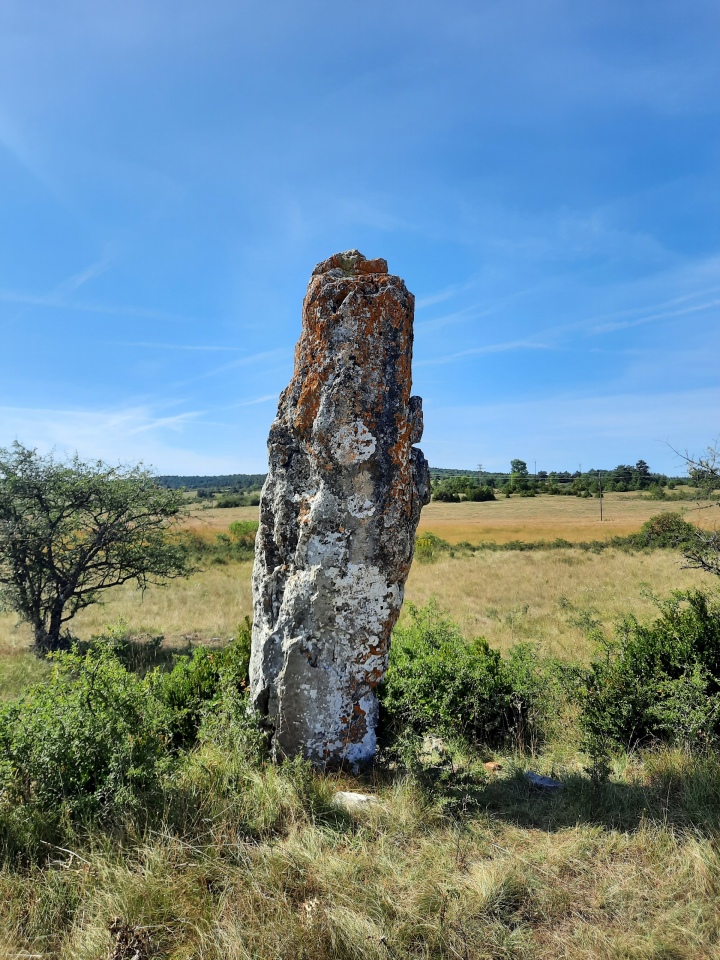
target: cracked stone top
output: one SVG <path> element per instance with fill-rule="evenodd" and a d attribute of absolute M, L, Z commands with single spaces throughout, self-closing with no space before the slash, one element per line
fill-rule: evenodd
<path fill-rule="evenodd" d="M 313 271 L 313 276 L 323 275 L 323 274 L 337 277 L 346 276 L 361 276 L 371 274 L 388 274 L 387 260 L 382 259 L 368 260 L 358 250 L 350 250 L 342 253 L 338 253 L 317 265 Z"/>

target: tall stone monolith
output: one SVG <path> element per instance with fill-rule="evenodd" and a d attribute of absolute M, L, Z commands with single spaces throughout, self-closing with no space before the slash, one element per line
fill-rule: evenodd
<path fill-rule="evenodd" d="M 376 688 L 386 669 L 391 632 L 400 611 L 421 508 L 429 499 L 429 470 L 422 452 L 413 446 L 422 436 L 421 399 L 410 395 L 414 300 L 401 279 L 388 273 L 385 260 L 368 260 L 356 250 L 334 255 L 315 268 L 306 294 L 292 380 L 282 394 L 269 438 L 269 473 L 262 493 L 253 578 L 254 620 L 250 676 L 253 703 L 269 732 L 275 757 L 302 755 L 318 765 L 364 760 L 375 755 L 378 707 Z"/>

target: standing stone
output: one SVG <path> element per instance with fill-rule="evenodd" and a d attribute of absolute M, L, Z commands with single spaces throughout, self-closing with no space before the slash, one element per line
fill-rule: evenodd
<path fill-rule="evenodd" d="M 397 619 L 411 562 L 421 507 L 429 501 L 429 469 L 421 450 L 412 447 L 422 436 L 422 399 L 410 396 L 414 298 L 400 278 L 388 274 L 385 260 L 370 260 L 355 250 L 335 255 L 315 268 L 306 295 L 292 381 L 282 394 L 269 438 L 269 473 L 262 492 L 253 577 L 254 619 L 250 676 L 253 703 L 270 733 L 274 757 L 301 755 L 320 765 L 368 759 L 375 755 L 378 708 L 376 688 L 386 669 L 391 632 Z"/>

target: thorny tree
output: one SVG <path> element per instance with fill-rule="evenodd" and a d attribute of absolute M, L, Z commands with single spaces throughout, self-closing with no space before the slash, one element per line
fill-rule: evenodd
<path fill-rule="evenodd" d="M 713 496 L 720 488 L 720 452 L 717 440 L 714 445 L 709 446 L 703 456 L 693 457 L 686 453 L 683 458 L 686 462 L 689 476 L 701 499 L 713 500 L 705 508 L 720 506 L 720 502 Z M 683 554 L 688 567 L 702 570 L 720 576 L 720 531 L 716 528 L 711 530 L 699 529 L 692 541 L 683 545 Z"/>
<path fill-rule="evenodd" d="M 151 473 L 142 467 L 112 467 L 101 462 L 85 463 L 76 456 L 62 462 L 15 443 L 10 450 L 0 448 L 0 589 L 4 606 L 14 609 L 34 630 L 35 651 L 40 655 L 65 647 L 68 638 L 62 636 L 63 627 L 78 611 L 97 601 L 102 590 L 134 580 L 139 588 L 189 573 L 185 551 L 167 535 L 181 507 L 182 493 L 158 487 Z"/>

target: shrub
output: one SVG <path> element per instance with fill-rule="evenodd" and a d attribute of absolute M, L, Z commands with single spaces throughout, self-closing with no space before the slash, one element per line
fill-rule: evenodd
<path fill-rule="evenodd" d="M 697 539 L 697 529 L 675 512 L 667 512 L 654 516 L 645 522 L 637 533 L 629 535 L 626 539 L 629 545 L 644 548 L 681 548 Z"/>
<path fill-rule="evenodd" d="M 441 612 L 435 600 L 420 608 L 408 603 L 410 624 L 395 629 L 391 648 L 389 666 L 381 692 L 381 699 L 384 722 L 394 736 L 432 732 L 461 737 L 472 743 L 494 745 L 510 740 L 521 746 L 538 737 L 540 715 L 537 706 L 546 687 L 539 683 L 535 653 L 531 647 L 518 648 L 507 662 L 482 638 L 466 641 L 457 625 Z"/>
<path fill-rule="evenodd" d="M 170 711 L 170 741 L 174 748 L 186 748 L 195 743 L 205 713 L 222 699 L 222 690 L 232 688 L 240 692 L 247 687 L 249 666 L 251 635 L 251 624 L 248 617 L 239 625 L 235 638 L 228 645 L 219 649 L 197 648 L 192 655 L 179 657 L 173 670 L 167 674 L 157 676 L 156 694 Z"/>
<path fill-rule="evenodd" d="M 494 492 L 489 486 L 478 487 L 469 489 L 466 495 L 466 500 L 474 502 L 482 502 L 495 501 L 496 499 Z"/>
<path fill-rule="evenodd" d="M 675 594 L 660 604 L 661 616 L 650 623 L 640 623 L 635 617 L 625 617 L 613 642 L 603 641 L 604 655 L 592 663 L 581 689 L 581 722 L 589 752 L 597 754 L 603 746 L 629 748 L 657 740 L 688 746 L 704 745 L 720 740 L 720 606 L 699 591 Z"/>
<path fill-rule="evenodd" d="M 259 525 L 258 521 L 252 520 L 246 520 L 242 521 L 238 520 L 231 523 L 228 529 L 231 541 L 235 544 L 242 545 L 254 551 L 255 540 Z"/>
<path fill-rule="evenodd" d="M 444 489 L 438 489 L 433 491 L 432 495 L 432 499 L 439 502 L 451 502 L 455 503 L 460 502 L 461 498 L 459 494 L 450 490 Z"/>
<path fill-rule="evenodd" d="M 435 730 L 448 734 L 458 734 L 473 741 L 492 742 L 503 738 L 505 712 L 510 692 L 505 678 L 499 653 L 491 649 L 484 639 L 467 642 L 453 622 L 441 613 L 435 601 L 431 600 L 426 606 L 419 608 L 409 603 L 410 623 L 394 632 L 389 665 L 382 691 L 382 701 L 387 720 L 396 731 L 408 727 L 418 733 Z"/>
<path fill-rule="evenodd" d="M 544 744 L 549 738 L 558 734 L 564 719 L 563 705 L 568 703 L 568 688 L 575 683 L 574 668 L 553 658 L 541 656 L 535 644 L 523 642 L 514 645 L 509 651 L 503 665 L 510 690 L 505 721 L 509 741 L 519 750 L 529 749 L 533 752 Z"/>
<path fill-rule="evenodd" d="M 230 524 L 227 533 L 219 533 L 212 539 L 204 537 L 195 531 L 183 531 L 178 539 L 187 557 L 196 563 L 207 560 L 213 563 L 225 564 L 231 561 L 245 561 L 253 558 L 255 538 L 259 526 L 257 521 L 236 521 Z"/>
<path fill-rule="evenodd" d="M 439 559 L 440 555 L 451 550 L 451 545 L 446 541 L 431 533 L 427 532 L 417 536 L 415 544 L 415 557 L 419 562 L 430 563 Z"/>
<path fill-rule="evenodd" d="M 82 655 L 78 650 L 55 655 L 55 669 L 49 681 L 29 689 L 25 696 L 0 710 L 0 854 L 25 860 L 40 855 L 46 843 L 69 843 L 75 827 L 141 825 L 161 810 L 167 815 L 169 802 L 178 800 L 176 774 L 189 760 L 187 749 L 199 741 L 254 762 L 262 754 L 263 738 L 248 708 L 246 691 L 251 627 L 246 619 L 233 642 L 222 650 L 196 650 L 192 657 L 181 657 L 169 674 L 157 668 L 141 676 L 127 669 L 123 648 L 114 649 L 110 642 L 96 643 Z"/>
<path fill-rule="evenodd" d="M 30 688 L 22 698 L 0 711 L 0 770 L 1 782 L 0 805 L 7 813 L 22 803 L 58 818 L 116 820 L 139 807 L 141 798 L 146 799 L 158 789 L 160 777 L 170 762 L 169 752 L 170 712 L 155 694 L 153 674 L 143 679 L 128 671 L 110 650 L 55 654 L 55 668 L 49 680 Z"/>

